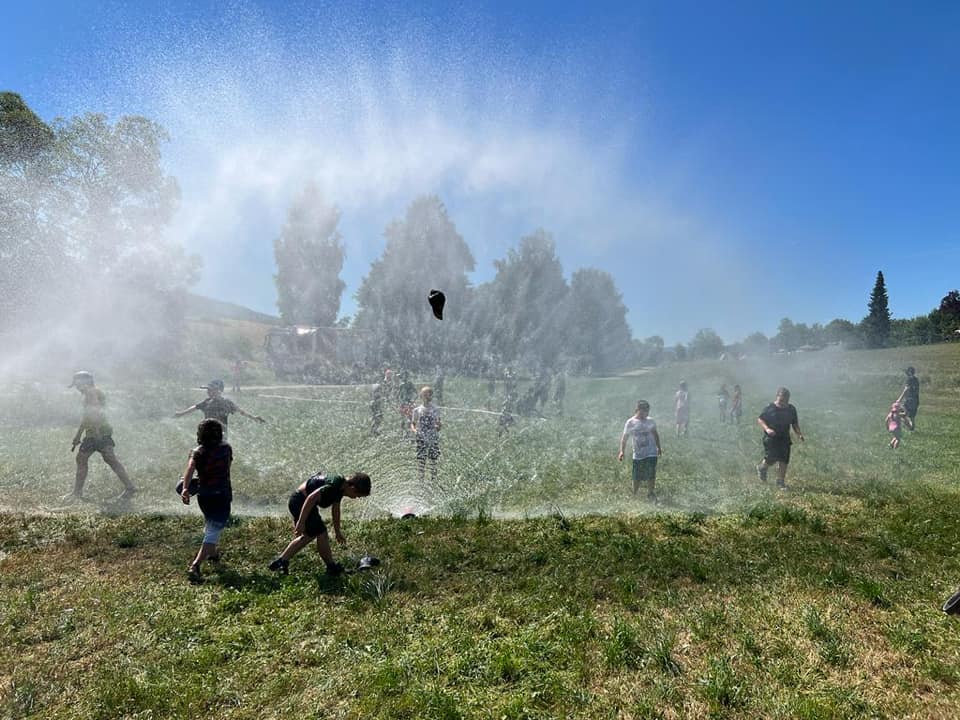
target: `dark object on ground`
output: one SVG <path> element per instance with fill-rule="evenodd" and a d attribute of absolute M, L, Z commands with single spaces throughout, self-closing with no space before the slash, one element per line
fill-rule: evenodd
<path fill-rule="evenodd" d="M 359 560 L 358 570 L 365 570 L 373 568 L 380 565 L 380 561 L 378 558 L 371 556 L 364 556 Z"/>
<path fill-rule="evenodd" d="M 949 615 L 960 615 L 960 589 L 946 600 L 942 607 L 943 612 Z"/>
<path fill-rule="evenodd" d="M 428 301 L 436 318 L 442 320 L 443 309 L 445 304 L 445 297 L 444 293 L 438 290 L 430 289 L 428 296 Z"/>
<path fill-rule="evenodd" d="M 334 562 L 327 565 L 326 570 L 326 574 L 329 576 L 339 576 L 344 572 L 345 568 L 340 562 Z"/>
<path fill-rule="evenodd" d="M 416 513 L 410 512 L 409 512 L 402 514 L 400 519 L 405 520 L 416 519 L 417 517 Z"/>
<path fill-rule="evenodd" d="M 288 575 L 289 561 L 283 558 L 277 557 L 268 565 L 268 569 L 275 572 L 278 572 L 283 575 Z"/>
<path fill-rule="evenodd" d="M 198 490 L 198 479 L 195 475 L 191 480 L 189 486 L 189 494 L 192 496 L 197 494 Z M 178 482 L 175 487 L 175 491 L 178 496 L 182 495 L 183 487 L 183 479 L 181 478 Z"/>

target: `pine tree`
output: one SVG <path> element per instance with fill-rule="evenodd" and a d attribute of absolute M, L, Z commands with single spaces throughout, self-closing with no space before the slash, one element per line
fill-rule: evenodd
<path fill-rule="evenodd" d="M 345 283 L 339 277 L 344 261 L 344 247 L 338 226 L 340 213 L 336 207 L 325 203 L 317 187 L 310 183 L 289 208 L 287 219 L 280 236 L 273 242 L 277 271 L 274 277 L 278 293 L 278 307 L 284 323 L 323 326 L 332 326 L 336 320 Z"/>
<path fill-rule="evenodd" d="M 864 334 L 868 347 L 876 348 L 885 346 L 889 337 L 891 317 L 888 305 L 888 296 L 882 271 L 878 271 L 877 276 L 868 307 L 869 313 L 862 323 Z"/>

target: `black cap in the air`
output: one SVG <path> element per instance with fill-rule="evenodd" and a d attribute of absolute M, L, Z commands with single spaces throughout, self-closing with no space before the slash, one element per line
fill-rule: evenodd
<path fill-rule="evenodd" d="M 436 318 L 442 320 L 444 304 L 445 304 L 445 298 L 444 293 L 438 290 L 430 289 L 428 296 L 428 300 Z"/>

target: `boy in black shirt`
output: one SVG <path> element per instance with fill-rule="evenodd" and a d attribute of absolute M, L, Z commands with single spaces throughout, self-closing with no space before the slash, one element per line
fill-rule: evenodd
<path fill-rule="evenodd" d="M 328 575 L 338 575 L 343 572 L 343 565 L 334 561 L 325 524 L 320 516 L 318 508 L 330 508 L 337 544 L 346 545 L 346 539 L 341 530 L 340 519 L 340 503 L 343 497 L 356 498 L 370 496 L 371 482 L 367 474 L 359 472 L 345 478 L 338 475 L 327 476 L 322 472 L 318 472 L 300 485 L 288 499 L 288 508 L 293 519 L 295 536 L 281 554 L 270 563 L 269 569 L 287 574 L 290 559 L 316 538 L 318 552 L 325 563 Z"/>
<path fill-rule="evenodd" d="M 180 417 L 194 411 L 199 410 L 203 412 L 205 419 L 217 419 L 223 427 L 224 438 L 227 434 L 228 418 L 230 414 L 236 413 L 262 423 L 266 422 L 262 417 L 249 414 L 230 400 L 222 396 L 224 389 L 224 384 L 222 380 L 214 379 L 201 389 L 207 389 L 208 397 L 204 400 L 174 414 L 174 417 Z"/>
<path fill-rule="evenodd" d="M 764 433 L 763 439 L 764 457 L 756 468 L 759 479 L 765 482 L 767 478 L 767 470 L 770 465 L 777 463 L 777 487 L 785 488 L 785 479 L 790 458 L 791 440 L 790 431 L 791 427 L 801 442 L 805 439 L 800 429 L 796 408 L 789 403 L 790 393 L 787 388 L 779 387 L 777 392 L 775 401 L 767 406 L 758 418 L 758 422 Z"/>

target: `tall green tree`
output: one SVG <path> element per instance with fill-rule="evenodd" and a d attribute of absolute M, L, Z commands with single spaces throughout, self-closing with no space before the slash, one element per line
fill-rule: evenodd
<path fill-rule="evenodd" d="M 876 348 L 885 346 L 889 340 L 891 316 L 888 305 L 888 296 L 882 271 L 878 271 L 874 287 L 871 293 L 868 308 L 868 314 L 861 323 L 865 340 L 868 347 Z"/>
<path fill-rule="evenodd" d="M 503 362 L 521 364 L 532 370 L 555 363 L 564 351 L 566 336 L 562 331 L 564 304 L 569 288 L 564 278 L 561 264 L 556 255 L 554 242 L 551 235 L 543 230 L 539 230 L 521 239 L 518 248 L 508 250 L 506 258 L 494 262 L 497 271 L 486 296 L 487 306 L 484 310 L 491 320 L 490 343 L 495 353 Z"/>
<path fill-rule="evenodd" d="M 469 301 L 470 289 L 467 273 L 473 271 L 475 262 L 469 248 L 449 218 L 445 207 L 437 196 L 418 197 L 409 207 L 404 218 L 391 223 L 385 230 L 386 243 L 382 256 L 372 264 L 357 293 L 357 311 L 352 327 L 366 331 L 372 361 L 389 361 L 413 369 L 431 370 L 437 365 L 449 366 L 466 348 L 469 338 L 463 327 L 464 307 Z M 435 319 L 426 300 L 430 289 L 442 290 L 447 298 L 442 322 Z"/>
<path fill-rule="evenodd" d="M 573 367 L 591 366 L 597 372 L 606 372 L 627 367 L 637 358 L 632 343 L 632 335 L 626 319 L 627 310 L 613 278 L 609 273 L 598 269 L 587 268 L 578 270 L 572 275 L 563 314 L 560 330 L 564 343 L 564 354 L 574 359 Z"/>
<path fill-rule="evenodd" d="M 279 237 L 274 240 L 274 250 L 277 272 L 274 277 L 278 294 L 278 307 L 284 323 L 329 327 L 336 322 L 345 285 L 340 276 L 343 267 L 345 254 L 339 226 L 340 212 L 338 208 L 325 202 L 315 184 L 307 185 L 289 208 L 286 222 Z"/>

